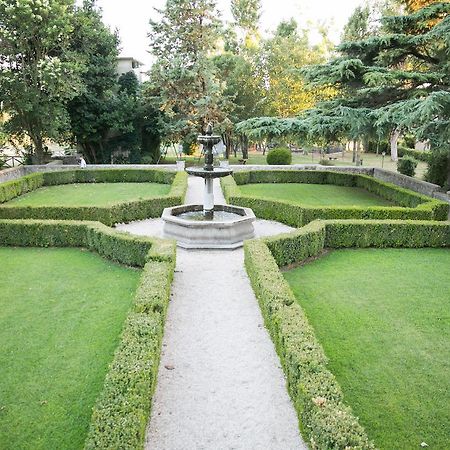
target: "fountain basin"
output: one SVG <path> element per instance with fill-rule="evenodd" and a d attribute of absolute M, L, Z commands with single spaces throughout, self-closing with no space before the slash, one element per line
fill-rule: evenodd
<path fill-rule="evenodd" d="M 164 209 L 162 216 L 164 223 L 163 229 L 165 237 L 175 239 L 179 247 L 190 249 L 234 249 L 242 246 L 244 240 L 254 238 L 254 233 L 253 223 L 255 219 L 255 215 L 251 209 L 230 205 L 214 205 L 214 213 L 217 213 L 213 220 L 202 220 L 201 214 L 203 210 L 203 205 L 189 204 Z"/>
<path fill-rule="evenodd" d="M 191 175 L 208 179 L 220 178 L 231 174 L 233 170 L 231 168 L 217 167 L 212 170 L 207 170 L 202 167 L 191 167 L 186 169 L 186 172 Z"/>

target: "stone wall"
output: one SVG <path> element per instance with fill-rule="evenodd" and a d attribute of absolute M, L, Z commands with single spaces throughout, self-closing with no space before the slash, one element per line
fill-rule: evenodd
<path fill-rule="evenodd" d="M 25 167 L 26 166 L 20 166 L 18 167 L 10 168 L 2 170 L 0 170 L 0 183 L 10 181 L 21 177 L 27 174 L 28 173 Z"/>
<path fill-rule="evenodd" d="M 382 169 L 375 168 L 373 172 L 373 176 L 378 179 L 395 184 L 401 187 L 412 190 L 419 193 L 433 197 L 434 192 L 441 192 L 442 190 L 438 185 L 430 183 L 398 173 Z"/>

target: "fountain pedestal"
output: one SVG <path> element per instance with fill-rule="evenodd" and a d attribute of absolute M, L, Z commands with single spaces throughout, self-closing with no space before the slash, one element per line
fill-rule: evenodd
<path fill-rule="evenodd" d="M 190 204 L 165 209 L 162 216 L 164 223 L 164 235 L 169 238 L 177 239 L 177 245 L 186 248 L 224 248 L 233 249 L 243 245 L 243 241 L 254 237 L 253 223 L 255 216 L 252 210 L 231 205 L 214 205 L 213 184 L 214 179 L 230 175 L 233 171 L 228 167 L 222 167 L 214 168 L 212 147 L 219 142 L 221 138 L 212 134 L 212 127 L 209 123 L 206 135 L 199 136 L 198 142 L 203 144 L 205 152 L 205 167 L 196 167 L 185 169 L 189 174 L 199 177 L 204 178 L 205 182 L 203 205 Z"/>

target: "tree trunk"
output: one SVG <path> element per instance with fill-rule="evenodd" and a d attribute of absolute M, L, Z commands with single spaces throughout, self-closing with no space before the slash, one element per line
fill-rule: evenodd
<path fill-rule="evenodd" d="M 356 150 L 356 159 L 355 157 L 356 166 L 360 166 L 360 144 L 361 144 L 359 140 L 355 142 Z"/>
<path fill-rule="evenodd" d="M 390 137 L 391 161 L 397 161 L 398 159 L 398 142 L 400 135 L 400 129 L 396 128 L 391 132 Z"/>
<path fill-rule="evenodd" d="M 34 153 L 36 160 L 38 164 L 44 164 L 44 148 L 42 136 L 39 134 L 33 134 L 31 137 L 33 143 L 34 149 Z"/>
<path fill-rule="evenodd" d="M 352 163 L 356 163 L 356 142 L 354 139 L 352 142 L 353 146 Z"/>
<path fill-rule="evenodd" d="M 450 192 L 450 150 L 447 155 L 447 188 Z"/>
<path fill-rule="evenodd" d="M 241 138 L 241 147 L 242 155 L 243 159 L 248 159 L 248 138 L 244 135 L 242 135 Z"/>
<path fill-rule="evenodd" d="M 232 148 L 232 143 L 231 134 L 226 132 L 224 134 L 223 132 L 222 138 L 225 145 L 225 159 L 229 159 Z"/>

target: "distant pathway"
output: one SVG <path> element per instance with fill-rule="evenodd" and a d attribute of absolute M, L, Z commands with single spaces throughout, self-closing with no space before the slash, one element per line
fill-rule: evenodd
<path fill-rule="evenodd" d="M 243 264 L 243 250 L 208 250 L 198 251 L 178 249 L 176 270 L 166 325 L 157 387 L 153 402 L 151 421 L 148 428 L 146 449 L 176 450 L 205 449 L 240 449 L 289 450 L 307 448 L 299 435 L 297 417 L 288 395 L 282 370 L 272 342 L 264 326 L 262 317 Z M 190 177 L 186 203 L 202 203 L 202 180 Z M 279 223 L 260 221 L 257 226 L 258 234 L 276 234 L 291 229 Z M 216 203 L 225 203 L 220 188 L 216 180 L 215 193 Z"/>

